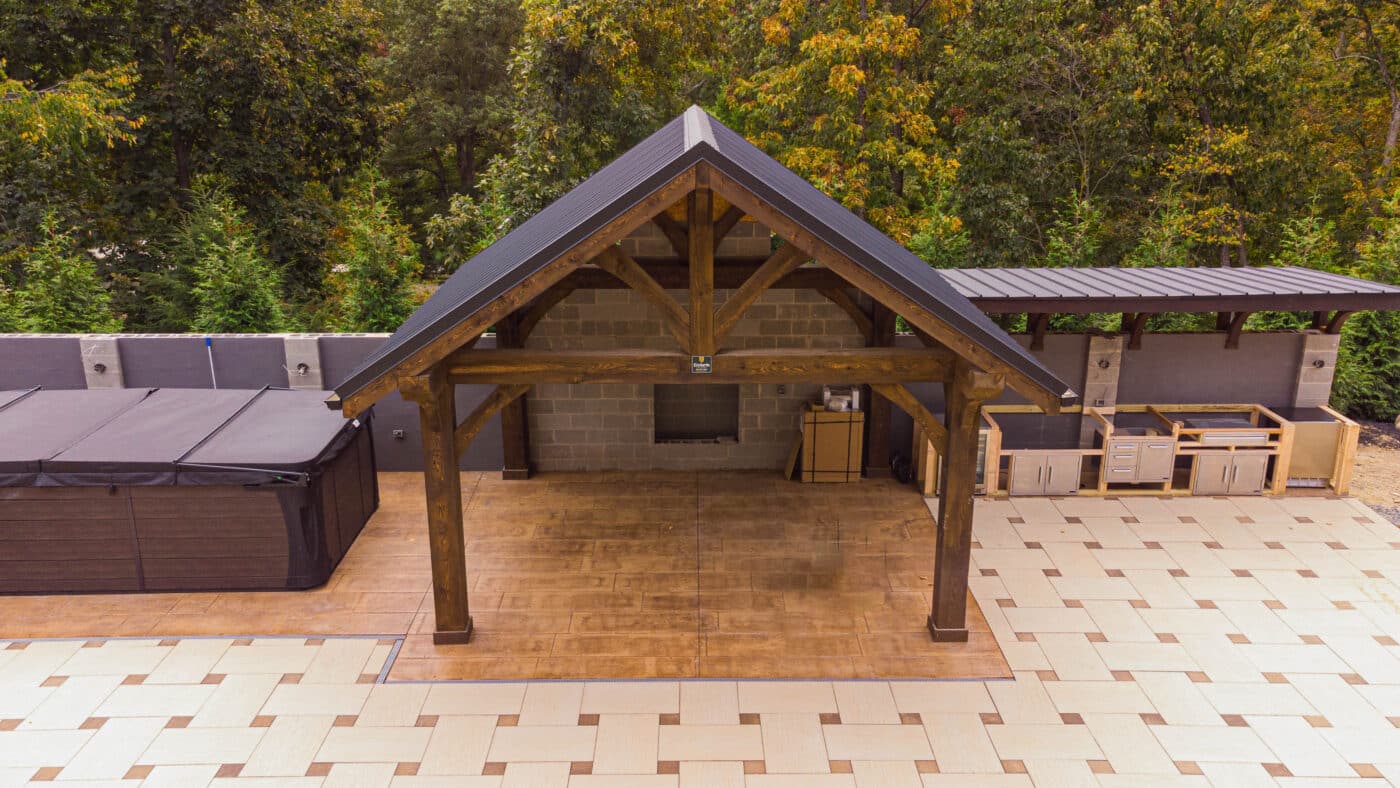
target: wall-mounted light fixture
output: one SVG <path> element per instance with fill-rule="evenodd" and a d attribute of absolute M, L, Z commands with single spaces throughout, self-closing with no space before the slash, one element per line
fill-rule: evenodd
<path fill-rule="evenodd" d="M 1111 366 L 1111 362 L 1107 359 L 1101 359 L 1097 362 L 1097 366 L 1101 369 L 1107 369 Z"/>
<path fill-rule="evenodd" d="M 303 362 L 296 364 L 296 374 L 300 376 L 304 376 L 308 374 L 310 370 L 309 364 Z"/>
<path fill-rule="evenodd" d="M 1319 369 L 1323 369 L 1326 365 L 1325 360 L 1318 358 L 1313 363 L 1313 367 Z"/>
<path fill-rule="evenodd" d="M 101 362 L 97 362 L 92 366 L 93 371 L 98 374 L 103 374 L 106 372 L 107 368 L 105 364 Z"/>

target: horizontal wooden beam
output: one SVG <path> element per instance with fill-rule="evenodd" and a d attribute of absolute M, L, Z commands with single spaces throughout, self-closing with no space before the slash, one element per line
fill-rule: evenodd
<path fill-rule="evenodd" d="M 692 372 L 691 356 L 671 352 L 620 350 L 594 351 L 554 351 L 531 349 L 470 350 L 455 355 L 447 363 L 449 380 L 459 384 L 683 383 L 873 383 L 940 382 L 949 378 L 955 356 L 943 349 L 895 348 L 846 349 L 734 350 L 714 354 L 710 373 Z"/>
<path fill-rule="evenodd" d="M 817 266 L 803 266 L 779 279 L 772 287 L 778 289 L 801 289 L 846 288 L 851 286 L 830 270 Z M 731 290 L 741 287 L 766 262 L 764 258 L 732 258 L 714 260 L 715 288 Z M 689 266 L 672 259 L 636 257 L 637 262 L 662 288 L 670 290 L 686 290 L 689 285 Z M 564 281 L 570 286 L 577 289 L 622 289 L 628 286 L 604 271 L 594 266 L 586 266 L 573 271 Z"/>

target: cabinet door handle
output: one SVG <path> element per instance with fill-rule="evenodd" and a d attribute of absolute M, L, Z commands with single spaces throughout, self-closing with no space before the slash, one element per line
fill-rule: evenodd
<path fill-rule="evenodd" d="M 1042 481 L 1045 469 L 1044 465 L 1038 468 L 1037 479 L 1037 485 Z"/>
<path fill-rule="evenodd" d="M 1148 444 L 1148 448 L 1155 449 L 1163 449 L 1168 448 L 1168 444 Z"/>
<path fill-rule="evenodd" d="M 1222 470 L 1222 483 L 1227 483 L 1230 469 L 1230 465 L 1225 465 Z"/>
<path fill-rule="evenodd" d="M 1230 483 L 1233 484 L 1237 481 L 1238 471 L 1238 466 L 1232 466 L 1232 471 L 1230 479 Z"/>
<path fill-rule="evenodd" d="M 1053 466 L 1051 466 L 1048 471 L 1047 480 L 1047 484 L 1053 484 Z"/>

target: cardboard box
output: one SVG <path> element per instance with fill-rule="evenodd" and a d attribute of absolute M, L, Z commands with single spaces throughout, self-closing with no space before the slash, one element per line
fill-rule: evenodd
<path fill-rule="evenodd" d="M 861 411 L 845 412 L 826 411 L 822 406 L 810 404 L 803 410 L 802 421 L 803 434 L 800 478 L 802 482 L 853 482 L 860 480 L 863 449 L 864 415 Z"/>

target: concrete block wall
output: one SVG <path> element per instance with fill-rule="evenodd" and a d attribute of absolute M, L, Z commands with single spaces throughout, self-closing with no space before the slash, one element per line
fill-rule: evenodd
<path fill-rule="evenodd" d="M 655 442 L 652 385 L 643 384 L 536 385 L 527 396 L 532 463 L 537 470 L 665 469 L 778 469 L 784 466 L 798 428 L 802 404 L 820 399 L 820 384 L 747 384 L 739 387 L 739 440 L 715 443 Z M 540 322 L 526 342 L 527 347 L 546 349 L 606 349 L 611 348 L 676 350 L 676 342 L 663 326 L 661 314 L 632 290 L 575 291 Z M 770 290 L 755 303 L 723 343 L 722 349 L 863 347 L 866 341 L 849 317 L 820 294 L 806 291 Z M 732 291 L 716 291 L 716 304 L 722 304 Z M 678 290 L 669 295 L 682 300 L 687 294 Z"/>

